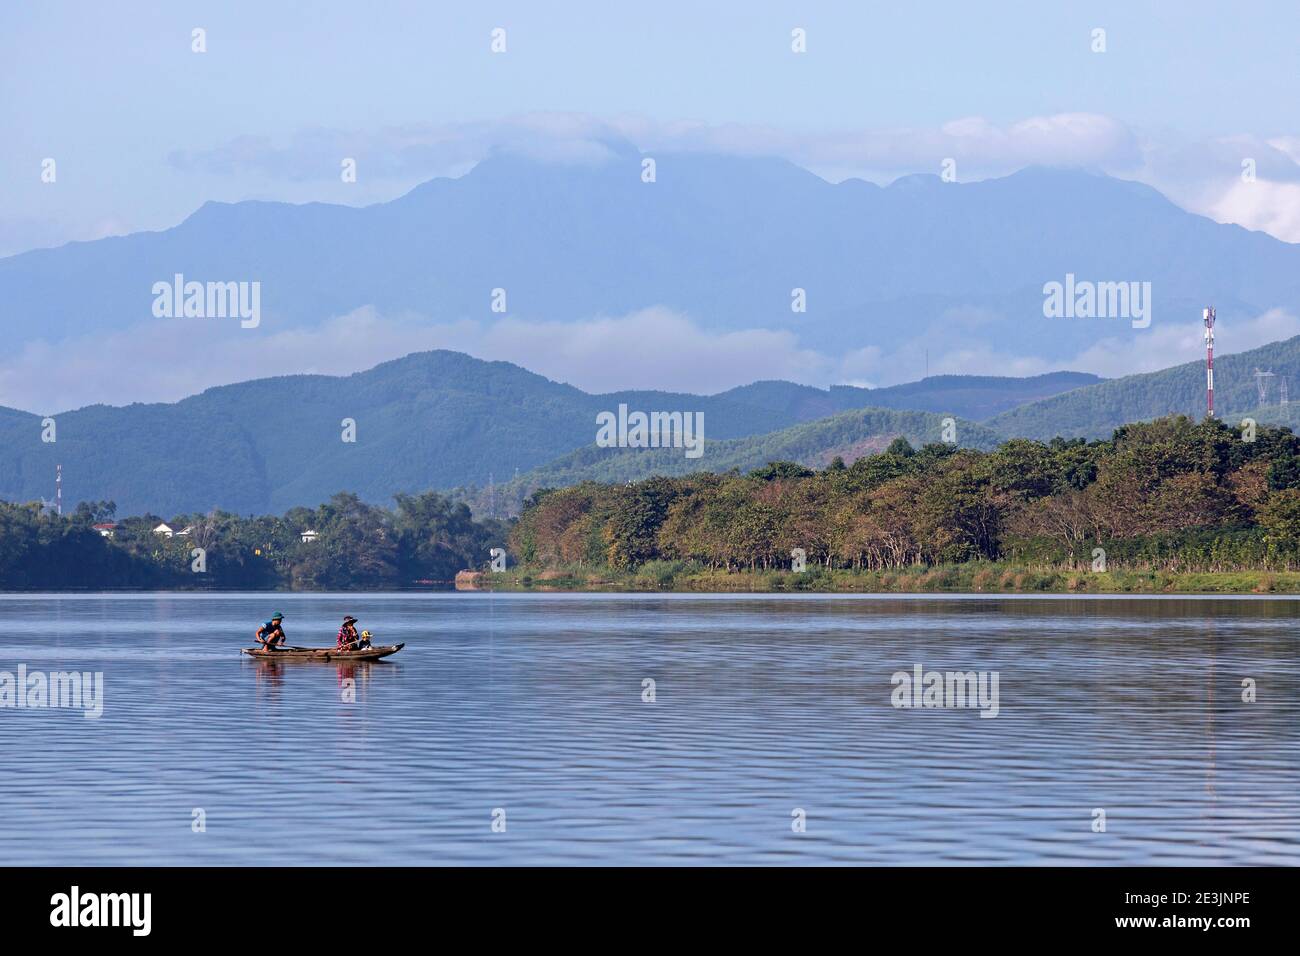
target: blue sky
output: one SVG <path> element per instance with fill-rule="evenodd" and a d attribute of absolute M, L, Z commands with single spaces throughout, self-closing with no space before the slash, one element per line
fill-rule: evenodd
<path fill-rule="evenodd" d="M 459 173 L 505 128 L 515 137 L 522 116 L 531 135 L 558 113 L 557 136 L 575 121 L 615 122 L 638 143 L 680 140 L 682 123 L 711 148 L 782 152 L 834 179 L 853 174 L 884 180 L 909 171 L 933 171 L 945 123 L 986 123 L 967 140 L 967 176 L 1001 173 L 1022 162 L 1077 153 L 1121 175 L 1148 180 L 1188 207 L 1300 240 L 1300 219 L 1234 205 L 1210 184 L 1198 153 L 1203 142 L 1292 143 L 1300 136 L 1300 3 L 1278 2 L 1240 6 L 1210 2 L 802 3 L 292 3 L 56 2 L 5 5 L 0 14 L 0 178 L 0 255 L 66 240 L 171 225 L 208 199 L 270 198 L 361 203 L 390 198 L 431 175 Z M 1066 113 L 1105 119 L 1104 144 L 1050 127 L 1039 140 L 1060 139 L 1059 149 L 1006 147 L 1015 125 Z M 355 189 L 338 183 L 338 150 L 366 157 Z M 50 156 L 59 164 L 56 186 L 40 183 L 40 162 Z M 790 30 L 807 29 L 808 53 L 790 53 Z M 508 53 L 490 54 L 492 28 L 506 28 Z M 207 53 L 191 52 L 192 28 L 207 29 Z M 426 148 L 430 138 L 456 148 L 411 150 L 411 130 Z M 1106 29 L 1106 53 L 1093 53 L 1091 32 Z M 383 161 L 405 149 L 411 162 Z"/>
<path fill-rule="evenodd" d="M 1081 165 L 1150 184 L 1193 212 L 1300 243 L 1300 2 L 1273 0 L 1243 6 L 1212 2 L 838 2 L 371 2 L 49 2 L 0 5 L 0 255 L 177 224 L 208 200 L 320 201 L 360 205 L 392 199 L 431 177 L 462 174 L 493 148 L 505 146 L 548 157 L 583 158 L 616 135 L 647 151 L 695 150 L 785 157 L 833 181 L 856 175 L 882 183 L 914 172 L 935 173 L 952 157 L 961 182 L 1007 174 L 1030 164 Z M 700 317 L 664 315 L 651 302 L 636 316 L 579 316 L 535 341 L 519 329 L 484 324 L 418 342 L 384 315 L 325 316 L 316 335 L 286 338 L 281 355 L 262 340 L 182 368 L 169 360 L 183 345 L 158 339 L 161 372 L 134 378 L 98 372 L 139 356 L 140 338 L 37 341 L 0 360 L 0 404 L 65 408 L 82 402 L 168 399 L 257 373 L 259 357 L 279 369 L 343 372 L 420 347 L 447 347 L 509 360 L 584 387 L 607 387 L 608 381 L 709 391 L 761 377 L 884 384 L 915 372 L 888 357 L 852 375 L 826 356 L 805 355 L 794 340 L 775 347 L 758 331 L 749 351 L 699 328 Z M 1200 330 L 1189 326 L 1138 355 L 1124 344 L 1080 356 L 1069 366 L 1112 376 L 1196 358 Z M 648 326 L 673 332 L 671 347 L 700 356 L 704 374 L 667 382 L 661 364 L 619 361 Z M 1034 354 L 932 354 L 931 371 L 1032 374 L 1054 368 Z M 1273 309 L 1223 341 L 1235 351 L 1300 333 L 1300 317 Z M 342 158 L 357 159 L 357 182 L 340 181 Z M 506 30 L 506 54 L 491 53 L 493 29 Z M 793 29 L 806 30 L 807 53 L 791 52 Z M 205 29 L 206 53 L 192 52 L 193 29 Z M 361 339 L 374 346 L 365 356 L 338 343 Z M 585 343 L 610 340 L 609 355 L 593 356 Z M 58 164 L 55 183 L 41 182 L 46 158 Z M 1246 161 L 1258 166 L 1256 181 L 1242 181 Z M 1097 29 L 1105 31 L 1105 51 L 1095 52 Z M 726 383 L 714 373 L 730 362 Z"/>

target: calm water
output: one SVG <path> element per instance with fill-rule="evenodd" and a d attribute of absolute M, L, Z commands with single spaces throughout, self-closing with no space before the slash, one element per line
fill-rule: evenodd
<path fill-rule="evenodd" d="M 444 594 L 271 596 L 0 596 L 0 671 L 103 671 L 105 707 L 98 721 L 73 710 L 0 709 L 0 860 L 13 864 L 862 863 L 903 864 L 1300 863 L 1300 675 L 1295 624 L 1300 603 L 1268 599 L 1078 599 Z M 237 654 L 272 610 L 283 610 L 292 644 L 328 644 L 348 610 L 383 643 L 408 643 L 392 660 L 363 665 L 262 664 Z M 890 675 L 914 667 L 999 673 L 999 715 L 989 720 L 973 709 L 895 709 Z M 1241 701 L 1245 677 L 1258 683 L 1255 703 Z M 1094 807 L 1106 811 L 1106 833 L 1093 833 Z M 806 833 L 791 830 L 795 807 L 806 811 Z M 505 810 L 505 833 L 491 830 L 496 808 Z M 195 808 L 205 814 L 206 832 L 192 832 Z M 655 702 L 642 701 L 645 679 L 655 680 Z"/>

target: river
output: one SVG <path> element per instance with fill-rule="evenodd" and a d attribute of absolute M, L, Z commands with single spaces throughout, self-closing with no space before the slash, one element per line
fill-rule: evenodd
<path fill-rule="evenodd" d="M 441 594 L 0 595 L 0 672 L 38 674 L 102 674 L 102 707 L 0 706 L 1 857 L 9 864 L 1300 864 L 1300 675 L 1295 624 L 1300 602 L 1273 598 L 752 595 Z M 369 664 L 263 663 L 240 655 L 259 623 L 278 609 L 293 644 L 331 644 L 343 613 L 354 613 L 380 644 L 407 643 L 394 658 Z M 914 675 L 951 672 L 979 677 L 985 696 L 932 707 L 906 689 Z"/>

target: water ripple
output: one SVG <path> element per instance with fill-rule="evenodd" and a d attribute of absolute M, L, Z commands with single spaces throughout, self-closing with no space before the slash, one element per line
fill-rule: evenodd
<path fill-rule="evenodd" d="M 0 709 L 6 812 L 0 820 L 0 855 L 13 864 L 489 864 L 1295 864 L 1300 861 L 1300 681 L 1293 622 L 1300 604 L 1279 599 L 599 595 L 5 595 L 0 671 L 103 671 L 104 716 L 90 721 L 75 710 Z M 238 656 L 259 621 L 281 609 L 294 643 L 328 643 L 343 612 L 355 613 L 384 643 L 406 641 L 402 654 L 374 665 L 267 664 Z M 988 720 L 973 709 L 895 709 L 890 676 L 919 664 L 926 670 L 998 672 L 999 715 Z M 796 809 L 806 814 L 806 833 L 791 829 Z M 653 704 L 641 699 L 646 679 L 655 681 Z M 497 808 L 505 812 L 505 832 L 491 828 Z"/>

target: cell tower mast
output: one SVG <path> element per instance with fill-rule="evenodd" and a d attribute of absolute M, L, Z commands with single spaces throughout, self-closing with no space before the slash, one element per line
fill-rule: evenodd
<path fill-rule="evenodd" d="M 1205 337 L 1207 352 L 1206 370 L 1207 374 L 1207 418 L 1214 418 L 1214 402 L 1213 357 L 1214 337 L 1215 309 L 1212 307 L 1208 307 L 1203 310 L 1203 318 L 1205 329 Z"/>
<path fill-rule="evenodd" d="M 56 512 L 59 517 L 62 513 L 61 506 L 61 495 L 62 477 L 61 464 L 56 464 Z"/>

